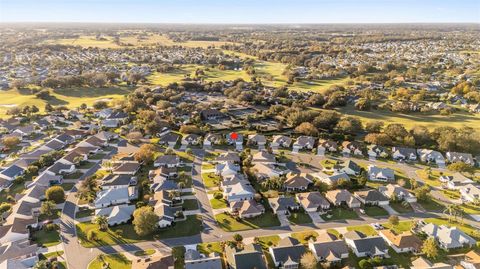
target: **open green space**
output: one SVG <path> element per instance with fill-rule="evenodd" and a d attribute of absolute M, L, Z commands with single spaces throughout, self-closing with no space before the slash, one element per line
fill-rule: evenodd
<path fill-rule="evenodd" d="M 401 213 L 408 213 L 413 212 L 413 209 L 409 203 L 405 202 L 390 202 L 390 205 L 396 212 Z"/>
<path fill-rule="evenodd" d="M 309 240 L 315 240 L 318 235 L 318 233 L 314 231 L 306 231 L 304 232 L 296 232 L 291 234 L 291 237 L 297 239 L 300 243 L 305 244 L 307 244 Z"/>
<path fill-rule="evenodd" d="M 221 177 L 217 175 L 214 174 L 216 173 L 202 173 L 202 179 L 204 184 L 206 188 L 211 188 L 218 187 L 220 183 L 221 179 Z"/>
<path fill-rule="evenodd" d="M 326 221 L 346 220 L 347 219 L 357 219 L 358 217 L 357 213 L 353 210 L 339 207 L 336 207 L 329 211 L 325 214 L 321 215 L 322 218 Z"/>
<path fill-rule="evenodd" d="M 365 208 L 364 206 L 365 214 L 371 217 L 383 216 L 388 215 L 388 212 L 384 209 L 378 206 L 366 206 Z"/>
<path fill-rule="evenodd" d="M 421 200 L 417 202 L 426 210 L 429 211 L 433 211 L 440 212 L 444 210 L 445 208 L 445 206 L 443 204 L 436 200 L 432 198 L 428 198 L 425 200 Z"/>
<path fill-rule="evenodd" d="M 213 209 L 218 209 L 227 208 L 228 206 L 227 202 L 224 198 L 218 199 L 214 198 L 210 200 L 211 205 Z"/>
<path fill-rule="evenodd" d="M 413 221 L 400 221 L 398 225 L 393 225 L 390 223 L 389 222 L 382 224 L 386 229 L 390 229 L 397 233 L 397 234 L 400 233 L 408 231 L 410 231 L 413 225 Z"/>
<path fill-rule="evenodd" d="M 215 215 L 215 218 L 219 226 L 224 230 L 229 232 L 246 230 L 262 228 L 280 226 L 280 223 L 277 217 L 271 212 L 268 211 L 263 214 L 257 217 L 245 219 L 237 219 L 226 213 L 223 213 Z"/>
<path fill-rule="evenodd" d="M 110 254 L 108 255 L 101 255 L 95 259 L 89 264 L 88 269 L 103 269 L 107 268 L 124 269 L 128 269 L 132 268 L 132 263 L 131 261 L 127 259 L 127 257 L 122 254 Z M 105 264 L 108 264 L 108 267 L 105 266 Z"/>
<path fill-rule="evenodd" d="M 35 231 L 33 234 L 33 239 L 37 244 L 42 245 L 46 247 L 54 246 L 60 244 L 60 235 L 58 231 L 56 230 L 51 231 L 43 230 L 38 230 L 40 231 Z"/>
<path fill-rule="evenodd" d="M 308 214 L 303 210 L 293 211 L 288 217 L 288 220 L 293 224 L 298 225 L 310 223 L 312 223 L 312 220 Z"/>
<path fill-rule="evenodd" d="M 197 199 L 187 199 L 183 202 L 182 206 L 186 211 L 191 210 L 196 210 L 200 207 L 198 207 L 198 203 Z"/>
<path fill-rule="evenodd" d="M 368 236 L 378 235 L 374 228 L 369 225 L 360 225 L 358 226 L 348 226 L 347 229 L 349 231 L 357 231 L 362 233 Z"/>
<path fill-rule="evenodd" d="M 220 253 L 218 254 L 223 254 L 223 250 L 221 242 L 210 242 L 208 243 L 202 243 L 197 245 L 197 250 L 202 253 L 206 255 L 208 255 L 213 252 Z"/>
<path fill-rule="evenodd" d="M 174 237 L 180 237 L 196 235 L 202 230 L 202 226 L 201 217 L 196 215 L 187 216 L 185 221 L 176 222 L 174 226 L 160 229 L 151 235 L 145 236 L 138 236 L 136 233 L 132 224 L 127 224 L 111 227 L 106 231 L 100 231 L 98 225 L 88 222 L 78 223 L 76 226 L 78 238 L 83 246 L 88 248 L 108 245 L 127 244 L 135 243 L 148 240 L 173 238 Z M 97 240 L 88 240 L 87 235 L 90 230 L 93 230 L 96 234 Z"/>

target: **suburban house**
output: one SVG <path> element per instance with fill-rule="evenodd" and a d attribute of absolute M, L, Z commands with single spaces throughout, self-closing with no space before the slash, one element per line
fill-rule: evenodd
<path fill-rule="evenodd" d="M 399 234 L 387 229 L 379 231 L 379 235 L 386 241 L 389 246 L 393 248 L 395 252 L 400 253 L 410 252 L 413 253 L 421 253 L 421 249 L 424 242 L 417 236 L 409 231 Z"/>
<path fill-rule="evenodd" d="M 215 160 L 215 162 L 219 163 L 222 162 L 232 162 L 238 164 L 240 164 L 240 157 L 238 153 L 234 152 L 227 152 L 220 154 Z"/>
<path fill-rule="evenodd" d="M 265 213 L 265 209 L 263 205 L 258 203 L 255 200 L 251 199 L 250 200 L 238 201 L 230 203 L 230 209 L 232 214 L 237 215 L 241 218 L 251 218 L 259 216 Z"/>
<path fill-rule="evenodd" d="M 238 182 L 238 183 L 225 187 L 223 190 L 224 197 L 229 203 L 241 201 L 253 199 L 255 195 L 255 190 L 249 183 L 243 182 Z"/>
<path fill-rule="evenodd" d="M 367 153 L 369 157 L 374 158 L 380 157 L 382 158 L 386 158 L 389 156 L 389 152 L 387 148 L 383 146 L 375 145 L 369 145 L 367 148 Z"/>
<path fill-rule="evenodd" d="M 453 176 L 448 176 L 444 175 L 440 176 L 439 180 L 443 183 L 443 187 L 445 187 L 448 189 L 456 190 L 460 188 L 469 184 L 475 183 L 476 182 L 472 180 L 459 173 L 458 173 Z"/>
<path fill-rule="evenodd" d="M 275 155 L 267 152 L 267 151 L 262 150 L 260 151 L 259 151 L 252 156 L 252 163 L 257 163 L 272 164 L 276 164 L 276 160 Z"/>
<path fill-rule="evenodd" d="M 238 174 L 240 171 L 240 166 L 231 161 L 227 161 L 225 162 L 216 164 L 215 167 L 215 173 L 216 175 L 220 175 L 223 177 L 228 176 L 232 176 Z"/>
<path fill-rule="evenodd" d="M 342 153 L 349 155 L 352 155 L 363 156 L 363 146 L 361 143 L 354 141 L 344 141 L 342 144 Z"/>
<path fill-rule="evenodd" d="M 439 226 L 435 224 L 430 223 L 422 227 L 422 231 L 428 236 L 434 237 L 442 248 L 447 250 L 452 249 L 459 248 L 467 246 L 473 246 L 477 241 L 456 227 L 448 227 L 444 225 Z"/>
<path fill-rule="evenodd" d="M 232 136 L 233 133 L 230 133 L 226 135 L 226 138 L 227 144 L 231 145 L 235 145 L 236 148 L 239 149 L 243 148 L 243 139 L 244 139 L 242 134 L 240 134 L 236 133 L 236 139 L 233 139 Z"/>
<path fill-rule="evenodd" d="M 263 255 L 261 246 L 256 244 L 247 244 L 243 250 L 238 250 L 234 247 L 228 246 L 225 247 L 225 255 L 227 264 L 229 269 L 241 269 L 248 268 L 263 269 L 267 269 L 266 263 Z"/>
<path fill-rule="evenodd" d="M 252 134 L 248 136 L 248 142 L 246 142 L 250 144 L 251 145 L 258 145 L 258 147 L 263 148 L 264 148 L 267 142 L 267 140 L 265 136 L 264 135 L 256 134 Z"/>
<path fill-rule="evenodd" d="M 292 140 L 290 137 L 282 135 L 274 135 L 272 139 L 271 146 L 271 147 L 276 148 L 282 147 L 283 148 L 287 148 L 291 146 Z"/>
<path fill-rule="evenodd" d="M 219 134 L 214 134 L 210 133 L 206 135 L 205 136 L 203 141 L 203 145 L 206 146 L 218 145 L 221 144 L 222 140 L 222 136 Z"/>
<path fill-rule="evenodd" d="M 394 199 L 395 196 L 398 201 L 405 201 L 410 203 L 414 202 L 418 201 L 417 200 L 416 196 L 403 187 L 402 187 L 397 184 L 389 184 L 385 186 L 381 186 L 378 188 L 381 193 L 390 199 Z"/>
<path fill-rule="evenodd" d="M 356 176 L 360 174 L 362 169 L 358 164 L 351 160 L 348 160 L 343 164 L 341 169 L 340 170 L 340 171 L 352 176 Z"/>
<path fill-rule="evenodd" d="M 375 205 L 381 206 L 388 205 L 389 203 L 389 199 L 376 189 L 370 189 L 368 190 L 355 191 L 354 196 L 363 204 L 367 206 L 377 206 Z"/>
<path fill-rule="evenodd" d="M 181 144 L 184 145 L 200 145 L 202 141 L 202 137 L 200 135 L 194 134 L 188 134 L 182 137 Z"/>
<path fill-rule="evenodd" d="M 465 254 L 464 259 L 464 260 L 460 262 L 460 265 L 464 267 L 462 268 L 469 269 L 476 269 L 480 268 L 480 254 L 478 251 L 472 250 Z"/>
<path fill-rule="evenodd" d="M 215 120 L 224 118 L 228 117 L 223 113 L 221 112 L 217 109 L 205 109 L 200 112 L 200 115 L 203 120 Z"/>
<path fill-rule="evenodd" d="M 168 167 L 170 168 L 177 167 L 181 166 L 181 161 L 179 156 L 175 155 L 164 155 L 157 157 L 157 158 L 154 162 L 154 167 Z"/>
<path fill-rule="evenodd" d="M 357 208 L 361 206 L 360 201 L 356 198 L 348 191 L 344 189 L 336 189 L 338 190 L 333 190 L 326 192 L 325 196 L 327 200 L 335 206 L 340 206 L 345 205 L 351 208 Z"/>
<path fill-rule="evenodd" d="M 301 256 L 305 254 L 306 250 L 305 246 L 298 241 L 298 240 L 291 237 L 286 237 L 279 241 L 277 246 L 269 246 L 269 252 L 276 267 L 280 268 L 291 269 L 295 269 L 299 268 Z"/>
<path fill-rule="evenodd" d="M 348 247 L 344 241 L 335 237 L 334 235 L 330 234 L 325 231 L 321 233 L 317 236 L 316 241 L 309 241 L 308 246 L 309 250 L 316 256 L 317 261 L 335 264 L 339 263 L 343 259 L 348 258 L 349 254 Z"/>
<path fill-rule="evenodd" d="M 319 192 L 308 192 L 304 193 L 297 193 L 296 196 L 297 200 L 306 212 L 311 212 L 324 211 L 329 209 L 330 208 L 330 204 L 326 198 Z"/>
<path fill-rule="evenodd" d="M 0 182 L 2 178 L 3 179 L 7 181 L 5 181 L 5 184 L 1 184 L 7 187 L 11 185 L 11 181 L 12 182 L 18 177 L 24 174 L 25 172 L 26 171 L 22 168 L 16 165 L 12 165 L 0 171 Z"/>
<path fill-rule="evenodd" d="M 311 175 L 304 173 L 299 173 L 301 174 L 291 172 L 287 174 L 286 179 L 284 182 L 283 186 L 286 191 L 303 191 L 307 190 L 309 186 L 313 183 L 313 178 Z"/>
<path fill-rule="evenodd" d="M 154 207 L 154 211 L 159 218 L 158 225 L 159 228 L 165 228 L 171 226 L 175 220 L 175 217 L 176 213 L 181 209 L 174 208 L 166 204 L 161 203 L 157 203 Z"/>
<path fill-rule="evenodd" d="M 274 213 L 275 214 L 280 214 L 289 215 L 289 211 L 296 210 L 300 209 L 299 208 L 299 204 L 294 200 L 296 199 L 292 197 L 288 197 L 280 196 L 281 197 L 272 198 L 268 198 L 268 202 Z"/>
<path fill-rule="evenodd" d="M 45 171 L 53 175 L 60 175 L 71 174 L 75 172 L 76 170 L 76 168 L 74 164 L 66 164 L 59 161 L 56 162 Z"/>
<path fill-rule="evenodd" d="M 129 175 L 119 174 L 108 174 L 102 179 L 100 184 L 101 184 L 102 189 L 104 190 L 112 188 L 123 188 L 137 185 L 137 178 Z"/>
<path fill-rule="evenodd" d="M 393 147 L 392 150 L 392 158 L 395 160 L 409 161 L 413 161 L 417 160 L 417 155 L 416 150 L 412 148 L 398 147 Z"/>
<path fill-rule="evenodd" d="M 420 257 L 415 260 L 412 263 L 411 269 L 453 269 L 455 268 L 451 265 L 444 263 L 438 262 L 440 263 L 433 263 L 425 258 L 426 257 Z"/>
<path fill-rule="evenodd" d="M 124 188 L 114 188 L 103 190 L 97 193 L 97 196 L 94 202 L 94 206 L 98 209 L 115 205 L 126 204 L 132 200 L 137 199 L 138 193 L 136 187 L 128 187 Z"/>
<path fill-rule="evenodd" d="M 5 269 L 24 269 L 33 268 L 39 259 L 37 254 L 38 248 L 37 244 L 31 244 L 29 239 L 23 239 L 10 242 L 0 245 L 0 268 Z M 4 235 L 0 230 L 0 235 Z"/>
<path fill-rule="evenodd" d="M 209 256 L 205 255 L 194 249 L 187 249 L 184 255 L 185 269 L 222 269 L 222 260 L 219 254 L 213 251 Z"/>
<path fill-rule="evenodd" d="M 296 140 L 293 145 L 293 149 L 297 150 L 306 149 L 304 150 L 309 150 L 313 149 L 315 143 L 315 139 L 313 137 L 309 136 L 299 136 Z"/>
<path fill-rule="evenodd" d="M 444 156 L 439 152 L 434 150 L 426 149 L 419 149 L 418 148 L 417 153 L 421 161 L 427 163 L 434 163 L 438 165 L 445 165 L 445 161 L 446 163 Z"/>
<path fill-rule="evenodd" d="M 459 162 L 463 162 L 470 165 L 474 166 L 475 164 L 474 158 L 473 158 L 472 154 L 466 153 L 451 152 L 447 152 L 446 155 L 448 162 L 453 163 Z"/>
<path fill-rule="evenodd" d="M 340 180 L 343 180 L 350 181 L 350 177 L 344 172 L 334 172 L 334 174 L 330 175 L 326 174 L 322 172 L 319 172 L 312 174 L 313 177 L 322 182 L 330 186 L 337 184 Z"/>
<path fill-rule="evenodd" d="M 274 177 L 279 177 L 287 173 L 288 171 L 285 167 L 273 164 L 266 164 L 261 162 L 257 162 L 253 164 L 252 170 L 255 171 L 255 175 L 257 179 L 262 180 Z"/>
<path fill-rule="evenodd" d="M 369 237 L 362 233 L 357 231 L 350 231 L 344 234 L 344 239 L 346 243 L 353 251 L 357 257 L 388 257 L 388 247 L 382 237 L 378 236 L 371 236 Z"/>
<path fill-rule="evenodd" d="M 372 165 L 368 165 L 368 174 L 369 180 L 373 181 L 390 182 L 394 182 L 395 180 L 395 173 L 393 169 L 387 168 L 383 168 Z"/>
<path fill-rule="evenodd" d="M 480 200 L 480 187 L 476 185 L 471 184 L 467 184 L 467 185 L 460 187 L 459 192 L 460 190 L 461 197 L 463 201 L 468 202 L 476 202 Z"/>
<path fill-rule="evenodd" d="M 132 162 L 124 162 L 119 164 L 114 167 L 112 172 L 115 174 L 119 174 L 128 175 L 134 176 L 139 170 L 141 166 L 140 163 L 134 161 Z"/>
<path fill-rule="evenodd" d="M 131 205 L 124 204 L 120 205 L 116 205 L 116 206 L 100 208 L 95 210 L 95 216 L 103 216 L 107 217 L 109 227 L 110 226 L 111 226 L 123 224 L 128 222 L 131 218 L 133 213 L 136 208 L 135 205 Z"/>
<path fill-rule="evenodd" d="M 159 137 L 159 144 L 167 146 L 171 148 L 175 147 L 175 146 L 180 138 L 180 135 L 179 135 L 175 133 L 169 132 Z"/>
<path fill-rule="evenodd" d="M 338 143 L 332 140 L 319 139 L 318 143 L 317 152 L 318 155 L 324 155 L 326 151 L 327 152 L 337 152 L 338 150 Z"/>

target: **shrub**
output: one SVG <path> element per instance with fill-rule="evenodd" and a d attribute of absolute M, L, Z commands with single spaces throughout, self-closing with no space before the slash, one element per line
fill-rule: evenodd
<path fill-rule="evenodd" d="M 217 199 L 222 199 L 223 198 L 223 194 L 220 192 L 215 192 L 214 194 L 214 198 Z"/>

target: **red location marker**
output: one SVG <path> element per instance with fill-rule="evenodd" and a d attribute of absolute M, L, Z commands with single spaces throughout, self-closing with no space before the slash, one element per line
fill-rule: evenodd
<path fill-rule="evenodd" d="M 237 140 L 238 138 L 238 134 L 236 132 L 232 132 L 230 135 L 230 138 L 233 140 Z"/>

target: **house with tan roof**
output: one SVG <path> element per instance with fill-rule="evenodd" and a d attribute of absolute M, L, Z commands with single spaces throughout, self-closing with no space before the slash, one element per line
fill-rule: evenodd
<path fill-rule="evenodd" d="M 324 262 L 334 264 L 340 263 L 343 259 L 347 259 L 349 255 L 349 250 L 347 244 L 342 240 L 337 238 L 333 235 L 323 231 L 317 236 L 316 241 L 311 241 L 307 244 L 309 249 L 315 256 L 318 262 Z"/>
<path fill-rule="evenodd" d="M 339 206 L 346 205 L 351 208 L 357 208 L 361 206 L 361 205 L 360 201 L 356 198 L 348 191 L 344 189 L 341 189 L 337 190 L 333 190 L 326 192 L 325 196 L 327 200 L 335 206 Z"/>
<path fill-rule="evenodd" d="M 440 263 L 434 263 L 428 260 L 424 257 L 420 257 L 415 260 L 412 263 L 411 269 L 453 269 L 455 268 L 451 265 L 444 263 L 438 262 Z"/>
<path fill-rule="evenodd" d="M 290 137 L 283 135 L 274 135 L 272 138 L 271 146 L 274 148 L 280 148 L 278 147 L 287 148 L 291 146 L 292 140 Z"/>
<path fill-rule="evenodd" d="M 410 252 L 413 253 L 420 253 L 423 243 L 420 238 L 409 231 L 398 234 L 390 230 L 387 229 L 379 231 L 379 235 L 387 242 L 387 244 L 393 248 L 395 252 L 400 253 Z"/>
<path fill-rule="evenodd" d="M 310 174 L 304 173 L 293 173 L 291 172 L 287 174 L 286 179 L 284 182 L 283 186 L 286 191 L 303 191 L 307 190 L 310 185 L 313 184 L 313 178 Z"/>
<path fill-rule="evenodd" d="M 314 212 L 327 210 L 330 208 L 330 204 L 326 198 L 319 192 L 308 192 L 304 193 L 298 193 L 296 194 L 296 198 L 297 200 L 306 212 Z"/>
<path fill-rule="evenodd" d="M 256 202 L 256 201 L 252 199 L 250 200 L 238 201 L 230 203 L 230 210 L 232 214 L 236 214 L 241 218 L 251 218 L 259 216 L 265 213 L 265 209 L 263 205 Z"/>

